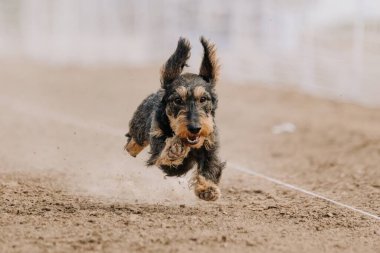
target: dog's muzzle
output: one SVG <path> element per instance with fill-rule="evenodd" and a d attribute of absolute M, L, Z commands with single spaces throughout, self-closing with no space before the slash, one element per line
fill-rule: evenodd
<path fill-rule="evenodd" d="M 201 130 L 201 126 L 199 124 L 193 123 L 194 124 L 189 124 L 187 127 L 187 129 L 189 133 L 186 140 L 190 145 L 194 145 L 198 143 L 200 138 L 199 139 L 199 134 Z"/>
<path fill-rule="evenodd" d="M 190 145 L 194 145 L 198 143 L 200 138 L 199 135 L 190 135 L 192 136 L 188 136 L 186 140 Z"/>

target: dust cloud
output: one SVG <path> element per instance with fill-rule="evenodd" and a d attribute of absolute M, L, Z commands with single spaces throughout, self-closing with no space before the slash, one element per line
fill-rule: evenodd
<path fill-rule="evenodd" d="M 196 201 L 193 193 L 188 184 L 191 175 L 181 178 L 165 178 L 163 173 L 158 168 L 145 166 L 145 160 L 148 155 L 146 150 L 137 158 L 132 158 L 123 151 L 124 139 L 123 130 L 110 128 L 94 122 L 87 122 L 73 116 L 61 114 L 35 104 L 22 101 L 8 99 L 4 97 L 1 102 L 0 112 L 2 116 L 0 122 L 2 144 L 0 148 L 2 164 L 2 171 L 10 170 L 23 172 L 32 170 L 38 175 L 43 174 L 52 175 L 59 174 L 58 185 L 66 191 L 77 194 L 94 196 L 109 201 L 115 200 L 120 201 L 144 203 L 175 203 L 179 202 L 189 204 Z"/>

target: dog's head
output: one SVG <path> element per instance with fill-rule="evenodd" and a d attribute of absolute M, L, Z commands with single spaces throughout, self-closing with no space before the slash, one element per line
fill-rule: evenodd
<path fill-rule="evenodd" d="M 161 84 L 165 92 L 163 99 L 165 106 L 165 111 L 174 134 L 180 137 L 185 143 L 194 148 L 200 148 L 206 140 L 211 143 L 211 137 L 215 127 L 214 122 L 215 111 L 217 106 L 217 97 L 215 91 L 215 85 L 217 81 L 219 72 L 219 67 L 216 55 L 216 50 L 215 46 L 201 36 L 201 41 L 204 51 L 203 58 L 200 69 L 199 74 L 193 74 L 189 73 L 181 74 L 190 56 L 190 45 L 189 41 L 183 38 L 179 39 L 176 50 L 164 65 L 161 71 Z"/>

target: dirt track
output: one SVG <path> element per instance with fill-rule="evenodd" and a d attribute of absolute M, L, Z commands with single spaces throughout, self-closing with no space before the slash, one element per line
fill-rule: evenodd
<path fill-rule="evenodd" d="M 1 104 L 0 133 L 0 252 L 211 252 L 380 252 L 380 222 L 352 211 L 234 170 L 228 166 L 222 180 L 222 199 L 214 204 L 197 200 L 187 186 L 187 178 L 165 179 L 157 169 L 144 167 L 145 154 L 135 160 L 122 152 L 123 136 L 130 116 L 140 100 L 158 87 L 158 72 L 155 68 L 142 70 L 120 69 L 66 69 L 4 63 L 0 65 Z M 358 106 L 318 99 L 290 91 L 279 91 L 253 86 L 245 86 L 223 83 L 219 86 L 220 104 L 217 119 L 221 134 L 222 157 L 229 162 L 238 163 L 267 175 L 318 193 L 380 216 L 380 110 L 363 108 Z M 284 122 L 293 122 L 297 128 L 295 133 L 275 135 L 271 132 L 272 126 Z"/>

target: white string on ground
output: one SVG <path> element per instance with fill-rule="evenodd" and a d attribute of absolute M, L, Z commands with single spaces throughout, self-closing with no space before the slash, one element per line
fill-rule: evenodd
<path fill-rule="evenodd" d="M 14 110 L 32 116 L 41 118 L 45 118 L 68 125 L 82 128 L 104 134 L 110 135 L 115 137 L 119 136 L 122 137 L 125 130 L 115 128 L 104 125 L 89 123 L 81 119 L 71 116 L 41 108 L 34 105 L 21 103 L 11 99 L 0 96 L 1 100 L 1 104 L 5 105 Z M 370 213 L 349 205 L 337 201 L 326 197 L 319 194 L 279 180 L 265 175 L 232 162 L 228 162 L 228 167 L 237 171 L 243 172 L 282 186 L 328 202 L 360 214 L 380 221 L 380 216 Z"/>
<path fill-rule="evenodd" d="M 314 192 L 309 191 L 294 185 L 280 181 L 280 180 L 270 177 L 255 171 L 234 163 L 228 162 L 228 166 L 233 169 L 242 172 L 261 178 L 271 182 L 282 186 L 308 195 L 321 199 L 334 204 L 338 206 L 346 208 L 350 210 L 375 219 L 380 220 L 380 217 L 376 215 L 359 209 L 354 207 L 334 200 L 326 197 Z"/>

